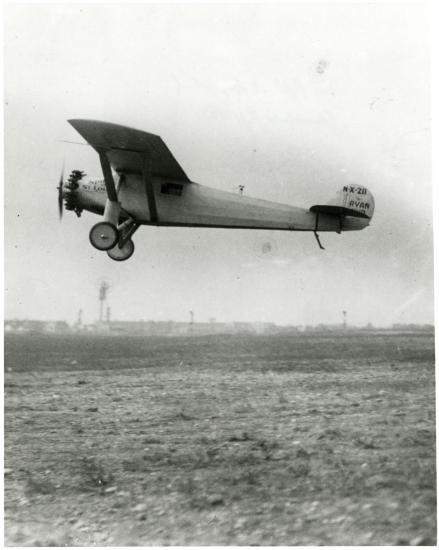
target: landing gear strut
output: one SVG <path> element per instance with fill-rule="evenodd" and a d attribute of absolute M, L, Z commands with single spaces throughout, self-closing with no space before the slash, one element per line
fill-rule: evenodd
<path fill-rule="evenodd" d="M 107 253 L 110 258 L 116 261 L 124 261 L 130 258 L 134 252 L 135 247 L 131 237 L 140 225 L 130 218 L 120 225 L 119 225 L 117 229 L 119 236 L 117 244 L 109 250 L 107 250 Z"/>
<path fill-rule="evenodd" d="M 131 257 L 134 252 L 134 244 L 131 238 L 135 231 L 138 229 L 139 225 L 133 218 L 129 218 L 119 225 L 119 221 L 121 214 L 121 204 L 118 199 L 118 193 L 125 179 L 125 175 L 120 173 L 117 188 L 115 184 L 109 160 L 106 150 L 98 150 L 106 188 L 107 196 L 103 217 L 103 221 L 96 224 L 91 228 L 89 235 L 90 242 L 96 249 L 106 251 L 109 257 L 116 261 L 124 261 Z M 157 215 L 155 206 L 154 195 L 150 179 L 150 164 L 145 156 L 142 160 L 142 170 L 144 174 L 148 199 L 153 203 L 153 208 L 150 207 L 152 220 L 157 221 Z"/>
<path fill-rule="evenodd" d="M 90 231 L 89 238 L 92 245 L 99 250 L 108 250 L 113 248 L 117 243 L 119 239 L 119 233 L 117 227 L 119 219 L 121 206 L 117 199 L 117 193 L 116 196 L 116 200 L 107 199 L 106 201 L 103 219 L 104 221 L 94 225 Z"/>

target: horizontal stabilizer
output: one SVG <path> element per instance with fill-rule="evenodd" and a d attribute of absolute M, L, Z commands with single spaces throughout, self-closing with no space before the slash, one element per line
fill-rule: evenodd
<path fill-rule="evenodd" d="M 310 211 L 338 216 L 350 216 L 364 218 L 370 218 L 366 214 L 355 210 L 343 207 L 338 206 L 324 205 L 315 205 L 310 208 Z"/>

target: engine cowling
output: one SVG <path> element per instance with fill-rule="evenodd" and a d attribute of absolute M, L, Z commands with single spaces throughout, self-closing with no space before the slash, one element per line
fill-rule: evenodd
<path fill-rule="evenodd" d="M 66 184 L 64 186 L 64 192 L 65 206 L 66 210 L 73 211 L 79 216 L 81 215 L 82 209 L 78 207 L 76 196 L 76 192 L 79 187 L 79 182 L 83 179 L 86 174 L 80 170 L 73 170 L 70 174 Z"/>

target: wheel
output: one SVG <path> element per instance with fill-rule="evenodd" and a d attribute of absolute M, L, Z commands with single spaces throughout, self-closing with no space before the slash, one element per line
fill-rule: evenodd
<path fill-rule="evenodd" d="M 96 249 L 101 250 L 108 250 L 114 247 L 118 241 L 119 237 L 117 228 L 112 224 L 108 222 L 99 222 L 92 227 L 89 234 L 89 238 L 91 243 Z"/>
<path fill-rule="evenodd" d="M 116 261 L 124 261 L 130 258 L 134 252 L 135 247 L 133 242 L 130 238 L 121 248 L 118 243 L 112 249 L 107 251 L 108 256 L 112 259 Z"/>

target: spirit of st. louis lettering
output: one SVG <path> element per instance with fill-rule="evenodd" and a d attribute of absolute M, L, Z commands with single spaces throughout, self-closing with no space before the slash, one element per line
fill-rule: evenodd
<path fill-rule="evenodd" d="M 95 192 L 105 192 L 106 190 L 104 179 L 97 179 L 93 180 L 90 180 L 89 185 L 86 189 L 91 190 Z M 84 188 L 86 188 L 85 185 Z"/>

